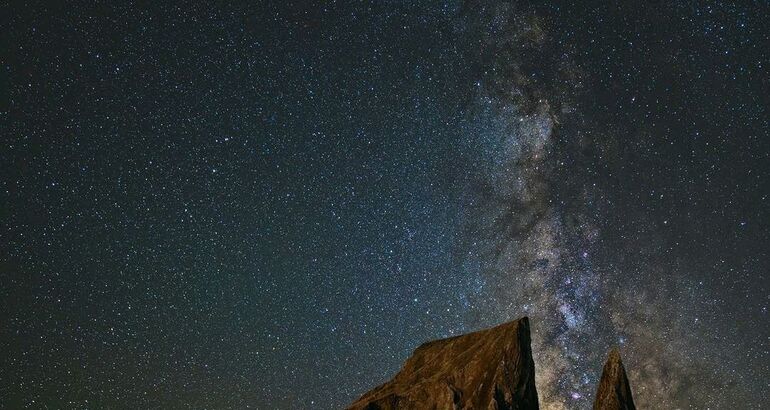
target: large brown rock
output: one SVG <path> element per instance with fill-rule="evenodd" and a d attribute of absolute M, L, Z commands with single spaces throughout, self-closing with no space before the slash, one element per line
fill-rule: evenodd
<path fill-rule="evenodd" d="M 593 409 L 596 410 L 636 410 L 626 374 L 618 349 L 613 349 L 610 353 L 607 361 L 604 367 Z"/>
<path fill-rule="evenodd" d="M 535 380 L 535 373 L 530 344 L 529 320 L 525 317 L 496 327 L 460 336 L 429 342 L 420 346 L 406 362 L 400 372 L 391 380 L 365 394 L 350 406 L 349 410 L 434 409 L 483 409 L 512 410 L 539 409 Z"/>

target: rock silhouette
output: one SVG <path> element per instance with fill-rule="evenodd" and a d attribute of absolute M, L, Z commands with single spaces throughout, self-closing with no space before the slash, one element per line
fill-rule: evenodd
<path fill-rule="evenodd" d="M 451 338 L 429 342 L 419 346 L 392 380 L 368 392 L 350 406 L 350 410 L 440 409 L 464 410 L 469 409 L 525 410 L 539 409 L 535 381 L 535 371 L 530 344 L 529 320 L 526 317 L 488 329 Z"/>
<path fill-rule="evenodd" d="M 612 349 L 604 366 L 602 376 L 598 388 L 593 410 L 634 410 L 636 409 L 634 404 L 629 384 L 623 364 L 618 349 Z"/>

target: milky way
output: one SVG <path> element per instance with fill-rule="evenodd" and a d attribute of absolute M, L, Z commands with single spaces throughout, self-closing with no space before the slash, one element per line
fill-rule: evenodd
<path fill-rule="evenodd" d="M 589 409 L 607 352 L 619 346 L 638 406 L 651 409 L 760 409 L 770 400 L 768 358 L 770 139 L 768 132 L 768 9 L 767 4 L 623 2 L 593 6 L 555 2 L 351 2 L 315 4 L 303 1 L 205 5 L 159 2 L 132 5 L 64 4 L 13 5 L 5 15 L 0 153 L 0 406 L 19 408 L 199 408 L 338 409 L 392 376 L 420 343 L 488 327 L 526 315 L 531 318 L 538 391 L 544 409 Z"/>
<path fill-rule="evenodd" d="M 483 150 L 475 160 L 484 167 L 468 184 L 475 200 L 470 207 L 478 211 L 468 224 L 470 246 L 482 265 L 487 288 L 481 299 L 493 298 L 480 315 L 500 320 L 529 315 L 536 321 L 533 343 L 538 369 L 538 389 L 545 409 L 588 408 L 600 373 L 596 372 L 610 346 L 619 346 L 627 355 L 641 408 L 664 408 L 718 405 L 725 407 L 746 392 L 715 376 L 720 367 L 694 356 L 702 341 L 694 340 L 668 320 L 698 323 L 699 310 L 684 300 L 703 296 L 692 294 L 692 280 L 685 277 L 670 278 L 671 269 L 659 266 L 642 278 L 619 268 L 612 256 L 595 261 L 595 251 L 614 247 L 603 239 L 601 224 L 605 223 L 618 187 L 607 187 L 600 179 L 611 177 L 612 170 L 603 157 L 616 134 L 635 133 L 628 125 L 604 122 L 600 113 L 586 108 L 585 100 L 596 98 L 584 84 L 591 81 L 576 63 L 575 46 L 548 27 L 551 21 L 524 5 L 490 3 L 468 11 L 471 35 L 484 69 L 479 73 L 472 105 L 479 128 L 470 130 Z M 650 282 L 672 286 L 667 300 L 650 290 Z M 703 397 L 703 391 L 719 391 L 731 397 L 722 401 Z M 584 125 L 594 121 L 617 129 L 597 129 Z M 642 253 L 656 243 L 635 244 Z M 580 153 L 593 150 L 601 152 L 597 155 Z M 670 313 L 669 303 L 680 305 Z M 691 295 L 677 295 L 687 288 Z M 671 339 L 677 340 L 672 350 Z"/>

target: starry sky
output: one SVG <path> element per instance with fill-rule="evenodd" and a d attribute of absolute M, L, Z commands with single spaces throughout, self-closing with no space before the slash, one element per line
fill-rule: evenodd
<path fill-rule="evenodd" d="M 339 409 L 394 374 L 419 343 L 483 328 L 529 315 L 542 409 L 589 409 L 606 353 L 619 345 L 640 408 L 758 409 L 769 400 L 770 209 L 769 6 L 766 2 L 603 2 L 592 6 L 555 2 L 246 2 L 242 4 L 106 4 L 14 5 L 3 16 L 0 134 L 0 400 L 10 408 L 204 408 Z"/>

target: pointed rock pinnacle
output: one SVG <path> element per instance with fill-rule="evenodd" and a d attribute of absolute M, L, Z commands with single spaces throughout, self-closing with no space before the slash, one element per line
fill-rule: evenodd
<path fill-rule="evenodd" d="M 602 375 L 597 392 L 596 399 L 593 408 L 595 410 L 634 410 L 636 409 L 634 404 L 630 387 L 618 348 L 613 348 L 610 353 L 607 361 L 604 366 Z"/>

